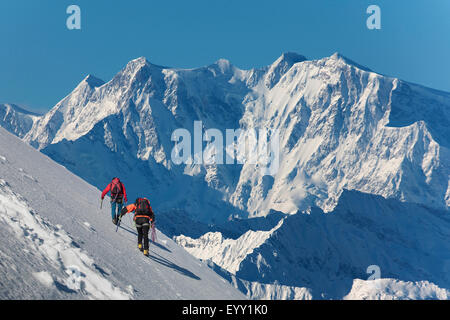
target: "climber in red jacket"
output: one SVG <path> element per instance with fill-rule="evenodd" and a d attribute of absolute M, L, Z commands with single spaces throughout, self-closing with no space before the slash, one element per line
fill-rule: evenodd
<path fill-rule="evenodd" d="M 122 209 L 124 200 L 127 203 L 127 199 L 126 190 L 124 185 L 118 177 L 114 177 L 111 182 L 111 183 L 106 186 L 101 195 L 101 199 L 103 200 L 106 194 L 110 191 L 111 195 L 111 205 L 112 223 L 117 224 L 119 214 Z"/>

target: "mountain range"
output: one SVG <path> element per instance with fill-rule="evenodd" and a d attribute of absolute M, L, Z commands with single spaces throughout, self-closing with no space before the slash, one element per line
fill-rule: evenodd
<path fill-rule="evenodd" d="M 312 60 L 295 53 L 284 53 L 271 66 L 242 70 L 223 59 L 202 68 L 182 69 L 157 66 L 142 57 L 131 61 L 107 83 L 90 74 L 68 95 L 41 117 L 7 105 L 0 105 L 0 124 L 89 183 L 101 189 L 116 175 L 125 183 L 131 198 L 148 195 L 162 222 L 160 228 L 195 256 L 209 261 L 211 267 L 252 298 L 330 298 L 361 297 L 361 292 L 367 293 L 367 298 L 405 296 L 386 293 L 394 288 L 422 298 L 445 296 L 449 283 L 446 274 L 450 268 L 445 240 L 449 234 L 450 226 L 447 217 L 450 201 L 449 166 L 450 94 L 376 73 L 337 53 L 321 59 Z M 201 121 L 204 129 L 217 129 L 225 134 L 226 129 L 265 128 L 280 132 L 279 169 L 272 175 L 265 175 L 252 163 L 224 165 L 186 163 L 177 166 L 171 159 L 174 143 L 171 138 L 173 131 L 181 128 L 194 132 L 194 121 Z M 367 269 L 371 264 L 379 266 L 383 278 L 378 291 L 369 288 Z"/>

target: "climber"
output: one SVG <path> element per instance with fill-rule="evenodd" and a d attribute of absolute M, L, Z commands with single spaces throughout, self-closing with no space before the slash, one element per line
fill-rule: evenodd
<path fill-rule="evenodd" d="M 112 222 L 117 225 L 118 222 L 118 217 L 121 211 L 123 206 L 123 202 L 127 203 L 127 199 L 126 190 L 124 185 L 119 178 L 115 177 L 110 182 L 103 191 L 101 195 L 102 202 L 106 194 L 110 191 L 111 193 L 111 208 Z"/>
<path fill-rule="evenodd" d="M 119 220 L 126 214 L 135 211 L 134 221 L 138 232 L 138 249 L 142 251 L 145 256 L 149 256 L 149 241 L 148 234 L 151 227 L 154 231 L 155 218 L 154 213 L 150 205 L 150 201 L 145 198 L 137 198 L 135 203 L 129 205 L 123 208 L 120 213 Z"/>

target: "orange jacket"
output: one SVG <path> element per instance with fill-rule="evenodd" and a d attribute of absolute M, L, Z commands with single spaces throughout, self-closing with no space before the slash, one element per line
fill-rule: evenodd
<path fill-rule="evenodd" d="M 121 215 L 124 215 L 128 213 L 133 212 L 136 210 L 136 205 L 133 203 L 128 205 L 121 210 Z M 135 213 L 134 220 L 136 220 L 136 218 L 142 217 L 149 218 L 149 219 L 152 223 L 155 219 L 154 218 L 154 214 L 152 209 L 150 205 L 150 215 L 136 215 Z"/>

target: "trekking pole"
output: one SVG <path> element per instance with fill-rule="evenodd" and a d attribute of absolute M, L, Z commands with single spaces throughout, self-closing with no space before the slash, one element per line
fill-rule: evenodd
<path fill-rule="evenodd" d="M 101 202 L 100 209 L 102 209 L 103 198 L 102 200 L 101 198 Z"/>
<path fill-rule="evenodd" d="M 116 232 L 117 232 L 121 221 L 121 216 L 119 216 L 119 218 L 117 222 L 116 228 Z"/>

